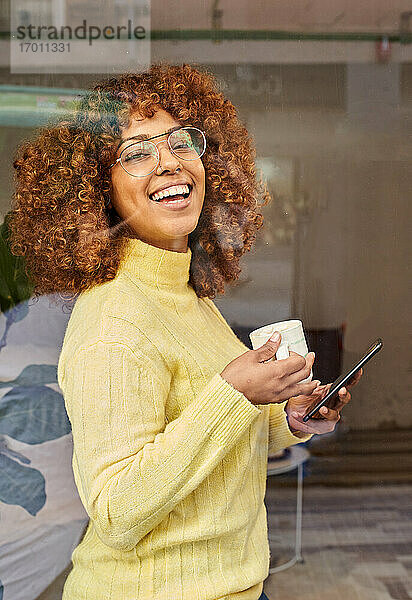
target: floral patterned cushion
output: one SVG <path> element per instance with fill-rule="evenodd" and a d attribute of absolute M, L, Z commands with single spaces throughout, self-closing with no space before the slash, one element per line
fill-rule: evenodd
<path fill-rule="evenodd" d="M 36 302 L 31 299 L 0 315 L 0 565 L 0 600 L 33 600 L 69 565 L 72 552 L 79 542 L 89 519 L 80 501 L 74 482 L 71 464 L 72 458 L 72 438 L 70 424 L 65 410 L 63 397 L 57 382 L 57 364 L 69 315 L 63 311 L 61 305 L 56 305 L 52 296 L 44 296 Z"/>

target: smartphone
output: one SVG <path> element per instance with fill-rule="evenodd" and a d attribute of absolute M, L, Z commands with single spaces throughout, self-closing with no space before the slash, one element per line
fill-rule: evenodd
<path fill-rule="evenodd" d="M 338 378 L 332 385 L 329 391 L 323 399 L 306 413 L 303 418 L 303 421 L 306 422 L 315 415 L 315 413 L 331 399 L 346 383 L 350 381 L 357 371 L 359 371 L 376 353 L 380 351 L 383 346 L 383 342 L 381 338 L 378 338 L 368 349 L 362 357 L 349 371 Z"/>

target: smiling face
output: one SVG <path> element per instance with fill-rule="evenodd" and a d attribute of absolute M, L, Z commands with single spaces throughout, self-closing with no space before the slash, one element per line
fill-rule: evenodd
<path fill-rule="evenodd" d="M 205 172 L 201 158 L 189 161 L 176 156 L 170 151 L 166 135 L 152 141 L 157 144 L 160 160 L 158 167 L 150 174 L 144 177 L 135 177 L 127 173 L 118 161 L 111 170 L 111 180 L 112 184 L 111 203 L 119 215 L 135 233 L 136 237 L 151 245 L 173 251 L 187 252 L 188 235 L 196 228 L 203 204 L 205 191 Z M 128 140 L 128 138 L 144 134 L 150 138 L 163 134 L 172 128 L 181 125 L 171 115 L 160 108 L 151 118 L 143 118 L 136 115 L 127 129 L 123 130 L 120 140 L 125 140 L 118 149 L 115 158 L 119 157 L 122 150 L 137 140 Z M 174 203 L 155 193 L 175 185 L 188 185 L 190 192 L 188 197 Z M 188 188 L 177 188 L 171 192 L 185 192 Z"/>

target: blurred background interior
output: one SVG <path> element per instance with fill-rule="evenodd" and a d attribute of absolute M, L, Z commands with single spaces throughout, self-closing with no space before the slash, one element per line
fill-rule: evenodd
<path fill-rule="evenodd" d="M 336 432 L 306 444 L 311 456 L 305 464 L 305 496 L 303 534 L 313 585 L 310 595 L 303 565 L 294 566 L 294 584 L 283 574 L 271 576 L 264 587 L 270 598 L 295 599 L 303 592 L 311 599 L 343 595 L 361 598 L 412 598 L 411 510 L 404 501 L 412 488 L 412 440 L 410 322 L 410 261 L 412 168 L 412 5 L 410 0 L 293 0 L 273 2 L 266 0 L 171 0 L 166 4 L 153 0 L 149 6 L 151 61 L 190 62 L 217 75 L 223 91 L 238 108 L 240 116 L 255 139 L 258 165 L 274 199 L 264 210 L 265 223 L 253 250 L 244 257 L 240 281 L 215 302 L 240 338 L 248 344 L 248 331 L 268 323 L 291 318 L 302 318 L 311 349 L 317 353 L 315 376 L 325 382 L 332 381 L 379 336 L 384 340 L 384 350 L 368 365 Z M 0 223 L 10 209 L 13 186 L 12 156 L 19 142 L 33 134 L 35 128 L 55 116 L 93 82 L 116 72 L 108 65 L 106 73 L 95 73 L 84 55 L 84 72 L 13 73 L 10 69 L 10 1 L 0 0 Z M 91 23 L 109 22 L 124 11 L 133 16 L 145 3 L 66 0 L 25 0 L 18 16 L 28 23 L 41 13 L 43 21 L 57 24 L 86 20 Z M 284 476 L 268 478 L 268 512 L 278 528 L 284 526 L 286 539 L 293 529 L 294 512 L 287 509 L 294 479 Z M 312 516 L 340 525 L 342 535 L 319 541 Z M 65 574 L 38 598 L 57 599 Z M 323 587 L 315 582 L 327 563 Z M 284 511 L 283 522 L 275 508 L 281 498 Z M 2 310 L 12 307 L 3 299 Z"/>

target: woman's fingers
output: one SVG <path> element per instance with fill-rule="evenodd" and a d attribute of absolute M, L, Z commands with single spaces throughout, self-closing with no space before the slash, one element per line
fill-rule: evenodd
<path fill-rule="evenodd" d="M 311 372 L 311 366 L 305 367 L 297 373 L 290 374 L 284 377 L 284 382 L 286 386 L 292 386 L 300 384 L 301 382 L 309 377 Z M 320 384 L 320 381 L 316 380 L 319 384 Z M 304 383 L 301 385 L 305 385 Z M 311 383 L 313 382 L 308 382 Z M 296 395 L 298 394 L 293 394 Z"/>
<path fill-rule="evenodd" d="M 304 363 L 301 362 L 302 358 L 301 356 L 291 351 L 291 355 L 289 359 L 285 359 L 285 367 L 286 365 L 286 361 L 289 361 L 287 373 L 286 371 L 285 376 L 285 383 L 288 387 L 299 383 L 303 380 L 309 377 L 314 363 L 315 355 L 313 352 L 309 353 L 306 358 Z M 295 365 L 295 361 L 296 359 L 296 364 L 300 364 L 301 366 L 299 370 L 288 368 L 291 364 Z M 291 359 L 294 359 L 293 364 Z"/>
<path fill-rule="evenodd" d="M 333 409 L 327 406 L 322 406 L 319 410 L 320 415 L 324 418 L 331 420 L 338 418 L 340 418 L 340 412 L 346 404 L 348 404 L 351 399 L 351 393 L 344 387 L 339 390 L 338 399 Z"/>
<path fill-rule="evenodd" d="M 351 395 L 347 388 L 344 387 L 339 390 L 338 399 L 336 403 L 335 410 L 340 411 L 343 407 L 349 403 L 351 399 Z"/>
<path fill-rule="evenodd" d="M 303 421 L 303 415 L 293 410 L 288 418 L 289 424 L 292 428 L 305 433 L 312 434 L 321 434 L 330 432 L 334 430 L 336 423 L 339 419 L 311 419 L 305 423 Z"/>
<path fill-rule="evenodd" d="M 361 378 L 363 373 L 363 369 L 361 368 L 360 370 L 355 373 L 355 374 L 348 383 L 348 387 L 351 387 L 357 384 Z"/>
<path fill-rule="evenodd" d="M 332 385 L 330 382 L 329 384 L 325 384 L 321 386 L 320 385 L 320 389 L 322 393 L 322 398 L 326 396 L 326 395 L 329 391 Z"/>
<path fill-rule="evenodd" d="M 288 398 L 299 396 L 303 396 L 307 397 L 313 394 L 317 388 L 319 382 L 317 380 L 309 382 L 293 384 L 289 386 L 284 390 Z"/>
<path fill-rule="evenodd" d="M 321 418 L 314 418 L 305 423 L 302 420 L 305 412 L 300 407 L 291 411 L 290 418 L 290 423 L 294 428 L 307 433 L 316 433 L 320 434 L 330 432 L 334 430 L 336 424 L 340 419 L 340 412 L 344 406 L 348 404 L 351 399 L 351 395 L 346 386 L 339 390 L 336 404 L 333 409 L 325 405 L 319 409 L 318 413 Z M 313 394 L 318 395 L 320 398 L 324 397 L 329 390 L 332 384 L 320 385 Z"/>
<path fill-rule="evenodd" d="M 337 421 L 340 419 L 340 415 L 338 410 L 336 409 L 332 409 L 325 406 L 323 406 L 319 411 L 319 412 L 324 419 L 331 421 Z"/>
<path fill-rule="evenodd" d="M 313 366 L 315 359 L 315 354 L 314 352 L 310 352 L 304 357 L 292 351 L 290 351 L 290 355 L 289 359 L 292 358 L 296 358 L 300 360 L 303 358 L 305 362 L 305 367 L 309 366 L 310 370 Z"/>
<path fill-rule="evenodd" d="M 279 373 L 283 376 L 289 376 L 296 373 L 300 374 L 302 370 L 306 368 L 309 362 L 313 365 L 314 357 L 314 353 L 310 353 L 310 356 L 306 359 L 302 356 L 291 351 L 289 358 L 278 360 L 272 363 L 273 368 L 275 373 Z"/>

